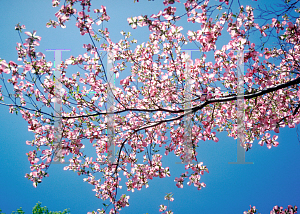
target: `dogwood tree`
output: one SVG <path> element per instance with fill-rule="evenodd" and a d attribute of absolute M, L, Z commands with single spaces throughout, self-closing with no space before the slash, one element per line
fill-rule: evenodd
<path fill-rule="evenodd" d="M 3 83 L 0 87 L 0 104 L 9 106 L 10 113 L 19 112 L 28 123 L 28 130 L 35 134 L 35 139 L 25 143 L 37 148 L 27 153 L 31 171 L 24 176 L 33 182 L 34 188 L 48 175 L 47 170 L 54 159 L 64 162 L 65 157 L 71 155 L 70 162 L 64 169 L 76 171 L 80 175 L 85 175 L 84 180 L 95 187 L 96 196 L 104 200 L 109 200 L 111 205 L 98 210 L 98 213 L 117 213 L 123 208 L 129 205 L 129 195 L 117 196 L 117 191 L 124 183 L 128 191 L 141 190 L 143 186 L 148 187 L 148 180 L 157 177 L 163 178 L 171 175 L 169 167 L 163 166 L 162 161 L 171 151 L 180 158 L 187 171 L 175 178 L 176 186 L 183 189 L 184 184 L 193 185 L 199 190 L 206 185 L 200 179 L 208 169 L 197 157 L 197 147 L 199 142 L 209 140 L 218 141 L 217 132 L 227 131 L 229 137 L 241 138 L 241 145 L 247 151 L 251 149 L 253 141 L 258 138 L 260 146 L 278 146 L 277 137 L 268 132 L 273 130 L 278 134 L 281 127 L 293 127 L 300 122 L 299 111 L 300 90 L 299 61 L 300 52 L 299 41 L 299 1 L 284 1 L 278 10 L 257 8 L 258 17 L 254 17 L 254 8 L 233 0 L 207 1 L 189 0 L 185 1 L 173 0 L 164 0 L 162 7 L 156 14 L 127 17 L 128 24 L 134 29 L 141 27 L 149 29 L 149 41 L 141 43 L 131 37 L 131 33 L 122 31 L 123 39 L 117 42 L 111 40 L 109 29 L 100 27 L 105 22 L 109 22 L 110 18 L 105 6 L 92 8 L 92 0 L 67 0 L 62 3 L 58 0 L 52 0 L 52 6 L 60 8 L 55 15 L 58 20 L 50 20 L 45 26 L 65 28 L 69 19 L 75 19 L 80 35 L 89 37 L 91 42 L 83 45 L 85 53 L 76 57 L 72 56 L 59 65 L 60 76 L 55 75 L 52 62 L 46 61 L 44 53 L 35 50 L 41 40 L 37 31 L 25 32 L 26 39 L 17 44 L 18 59 L 22 64 L 1 60 L 0 72 Z M 100 49 L 107 52 L 113 64 L 111 70 L 120 84 L 118 88 L 109 82 Z M 201 56 L 193 60 L 183 49 L 186 44 L 192 44 L 201 52 Z M 97 158 L 88 157 L 83 151 L 85 138 L 96 148 Z M 177 24 L 182 19 L 200 27 L 197 31 L 191 30 Z M 245 74 L 241 85 L 236 71 L 241 63 L 245 65 Z M 77 72 L 68 76 L 68 68 L 76 65 L 82 65 L 85 73 Z M 113 96 L 115 104 L 111 110 L 106 105 L 109 96 Z M 274 206 L 272 213 L 285 213 L 282 207 Z M 119 75 L 127 70 L 131 72 L 126 78 L 120 79 Z M 25 26 L 18 23 L 15 28 L 21 34 Z M 57 112 L 54 106 L 55 102 L 62 105 L 61 112 Z M 177 14 L 176 9 L 182 6 L 187 13 Z M 288 206 L 288 213 L 297 212 L 297 207 Z M 173 213 L 162 204 L 159 211 Z M 115 155 L 106 151 L 114 145 Z M 250 206 L 248 213 L 256 213 L 256 208 Z M 110 136 L 105 133 L 108 128 L 114 128 Z M 8 90 L 6 83 L 13 85 L 13 91 Z M 167 200 L 174 200 L 171 195 L 166 195 Z M 235 110 L 237 102 L 242 111 Z M 120 178 L 121 173 L 126 177 L 125 181 Z M 164 151 L 160 152 L 154 146 L 160 147 Z M 5 82 L 4 75 L 11 75 Z M 57 83 L 61 84 L 59 92 L 57 88 Z M 60 126 L 54 125 L 59 120 Z M 140 159 L 138 153 L 144 154 Z M 228 41 L 221 36 L 227 36 Z M 213 56 L 210 60 L 208 54 Z"/>

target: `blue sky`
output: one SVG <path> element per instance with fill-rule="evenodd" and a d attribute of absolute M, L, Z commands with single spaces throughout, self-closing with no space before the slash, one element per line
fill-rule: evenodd
<path fill-rule="evenodd" d="M 184 165 L 174 164 L 180 160 L 172 154 L 164 158 L 163 166 L 170 166 L 171 176 L 163 179 L 157 178 L 149 181 L 149 188 L 133 192 L 127 192 L 125 186 L 119 193 L 124 193 L 130 196 L 130 206 L 120 212 L 125 214 L 140 213 L 158 213 L 159 205 L 163 204 L 168 205 L 164 199 L 165 193 L 173 192 L 175 200 L 169 204 L 174 213 L 241 213 L 249 208 L 250 204 L 256 206 L 260 213 L 269 213 L 275 204 L 285 207 L 290 204 L 300 206 L 300 185 L 299 181 L 300 169 L 299 163 L 300 145 L 297 135 L 296 128 L 292 129 L 287 127 L 281 129 L 278 137 L 279 146 L 269 149 L 265 146 L 261 147 L 256 140 L 251 150 L 246 153 L 246 161 L 254 162 L 254 165 L 232 165 L 227 163 L 236 161 L 236 140 L 227 137 L 225 133 L 218 134 L 220 142 L 207 141 L 199 143 L 198 154 L 198 160 L 203 161 L 210 171 L 201 177 L 201 182 L 206 182 L 206 187 L 198 191 L 195 187 L 184 185 L 184 189 L 178 189 L 175 185 L 174 179 L 184 172 Z M 32 182 L 24 178 L 25 174 L 30 172 L 29 164 L 26 153 L 34 149 L 25 144 L 26 140 L 32 140 L 35 136 L 28 130 L 27 123 L 20 115 L 10 114 L 7 107 L 0 105 L 0 159 L 1 163 L 0 168 L 0 208 L 5 213 L 11 213 L 21 206 L 26 213 L 31 213 L 32 207 L 39 201 L 53 211 L 69 208 L 72 213 L 84 213 L 103 207 L 103 201 L 94 197 L 93 186 L 82 181 L 84 177 L 70 171 L 64 171 L 61 164 L 51 165 L 48 178 L 44 178 L 37 188 L 32 187 Z M 18 0 L 14 1 L 3 1 L 0 8 L 1 28 L 0 58 L 8 61 L 12 60 L 18 63 L 15 47 L 20 40 L 17 32 L 13 27 L 19 22 L 27 26 L 25 31 L 37 30 L 37 35 L 43 37 L 37 50 L 45 53 L 48 60 L 53 60 L 53 53 L 44 51 L 46 49 L 71 49 L 71 51 L 63 53 L 63 59 L 83 53 L 82 44 L 90 42 L 87 35 L 83 37 L 79 33 L 78 28 L 74 26 L 74 21 L 69 22 L 66 29 L 56 28 L 46 28 L 46 22 L 53 18 L 57 8 L 52 8 L 50 0 L 44 1 L 31 0 L 25 1 Z M 126 21 L 127 17 L 156 13 L 163 8 L 161 1 L 143 1 L 134 4 L 132 0 L 116 0 L 108 2 L 100 1 L 97 5 L 106 5 L 111 21 L 104 26 L 109 28 L 110 34 L 115 43 L 122 38 L 120 31 L 131 31 L 133 35 L 139 42 L 147 41 L 149 33 L 146 28 L 132 30 Z M 86 151 L 92 154 L 93 146 L 86 144 Z M 240 1 L 244 4 L 255 4 L 251 1 Z M 75 67 L 70 70 L 77 71 Z M 187 23 L 184 27 L 190 27 Z M 186 48 L 194 48 L 192 45 Z"/>

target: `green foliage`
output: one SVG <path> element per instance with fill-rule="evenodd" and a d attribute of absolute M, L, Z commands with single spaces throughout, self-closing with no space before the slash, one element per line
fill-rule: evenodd
<path fill-rule="evenodd" d="M 17 208 L 17 211 L 13 211 L 12 214 L 24 214 L 25 213 L 22 209 L 22 208 L 21 206 L 18 210 Z"/>
<path fill-rule="evenodd" d="M 62 211 L 49 211 L 47 207 L 45 206 L 46 207 L 41 207 L 41 202 L 39 202 L 33 207 L 32 214 L 71 214 L 69 210 L 67 209 L 65 209 L 65 210 L 61 212 Z M 18 211 L 13 211 L 12 214 L 25 214 L 25 213 L 22 209 L 22 207 L 20 207 L 20 208 L 16 210 Z M 0 208 L 0 214 L 6 214 L 1 212 L 3 211 Z"/>
<path fill-rule="evenodd" d="M 41 207 L 41 203 L 39 201 L 34 208 L 33 207 L 32 214 L 69 214 L 71 213 L 67 210 L 69 209 L 65 209 L 62 213 L 61 211 L 56 212 L 48 211 L 48 209 L 45 205 L 45 207 Z"/>

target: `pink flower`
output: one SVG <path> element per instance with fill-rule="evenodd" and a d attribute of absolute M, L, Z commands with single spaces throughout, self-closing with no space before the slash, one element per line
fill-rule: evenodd
<path fill-rule="evenodd" d="M 262 140 L 260 140 L 258 144 L 261 146 L 265 145 L 264 144 L 264 141 Z"/>
<path fill-rule="evenodd" d="M 159 211 L 162 212 L 166 210 L 167 208 L 168 207 L 164 205 L 160 205 L 160 207 Z"/>
<path fill-rule="evenodd" d="M 218 142 L 220 140 L 216 137 L 214 137 L 213 141 L 216 142 Z"/>
<path fill-rule="evenodd" d="M 34 40 L 40 41 L 41 39 L 41 37 L 40 36 L 36 36 L 36 32 L 34 29 L 33 33 L 27 32 L 25 32 L 25 34 L 32 38 Z"/>

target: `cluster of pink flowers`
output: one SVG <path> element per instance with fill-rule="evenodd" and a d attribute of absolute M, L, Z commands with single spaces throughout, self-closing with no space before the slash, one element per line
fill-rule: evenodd
<path fill-rule="evenodd" d="M 283 210 L 283 207 L 280 207 L 276 205 L 275 207 L 274 205 L 272 212 L 271 210 L 270 214 L 293 214 L 297 213 L 297 206 L 294 206 L 294 207 L 290 205 L 288 205 L 288 208 Z"/>
<path fill-rule="evenodd" d="M 117 78 L 130 62 L 131 74 L 120 81 L 120 87 L 115 87 L 114 96 L 118 101 L 115 107 L 115 126 L 116 134 L 114 142 L 119 151 L 114 164 L 108 162 L 106 155 L 106 144 L 108 137 L 103 134 L 108 126 L 106 110 L 101 109 L 108 96 L 108 83 L 99 77 L 103 65 L 99 62 L 98 49 L 94 44 L 83 44 L 86 53 L 77 57 L 72 56 L 61 64 L 61 76 L 58 80 L 62 83 L 64 92 L 78 91 L 80 84 L 84 84 L 83 91 L 95 91 L 90 101 L 76 92 L 71 102 L 65 92 L 62 96 L 62 104 L 70 108 L 69 113 L 63 108 L 61 121 L 63 126 L 60 154 L 63 162 L 65 157 L 71 153 L 70 164 L 64 168 L 86 176 L 85 181 L 93 185 L 96 196 L 104 200 L 108 200 L 115 206 L 108 212 L 115 213 L 129 205 L 129 196 L 123 195 L 117 199 L 117 189 L 122 188 L 120 172 L 126 177 L 124 183 L 129 191 L 141 190 L 143 186 L 148 187 L 148 180 L 156 177 L 163 178 L 171 176 L 169 167 L 163 165 L 163 154 L 168 155 L 171 151 L 182 160 L 197 161 L 197 164 L 186 164 L 184 173 L 175 178 L 176 186 L 181 189 L 186 181 L 188 186 L 193 184 L 199 190 L 207 185 L 199 180 L 207 169 L 202 162 L 198 162 L 196 148 L 200 141 L 212 140 L 218 142 L 216 131 L 227 131 L 229 136 L 236 139 L 238 135 L 238 128 L 235 122 L 239 116 L 236 109 L 237 94 L 220 95 L 221 87 L 213 87 L 217 84 L 222 84 L 227 89 L 235 91 L 237 78 L 234 71 L 237 67 L 238 57 L 235 51 L 244 50 L 248 45 L 249 49 L 243 59 L 250 64 L 245 76 L 245 96 L 245 139 L 244 148 L 250 149 L 255 138 L 260 139 L 259 146 L 278 147 L 277 136 L 268 132 L 279 133 L 280 128 L 287 126 L 291 128 L 300 122 L 298 108 L 293 106 L 300 101 L 300 90 L 296 87 L 288 87 L 300 83 L 300 78 L 291 80 L 290 72 L 297 70 L 300 57 L 299 34 L 299 17 L 295 23 L 274 19 L 270 20 L 270 24 L 260 25 L 255 22 L 252 6 L 240 6 L 238 15 L 227 11 L 222 11 L 218 20 L 209 17 L 210 12 L 209 1 L 205 1 L 200 5 L 196 0 L 187 0 L 184 4 L 190 24 L 200 24 L 200 29 L 196 31 L 188 30 L 185 35 L 183 26 L 177 26 L 176 21 L 180 19 L 176 14 L 176 7 L 167 6 L 180 0 L 166 0 L 162 3 L 167 7 L 152 16 L 143 15 L 126 19 L 133 29 L 140 27 L 148 27 L 150 33 L 148 42 L 137 45 L 131 50 L 129 45 L 138 43 L 129 33 L 121 32 L 125 38 L 116 43 L 111 40 L 107 27 L 99 31 L 105 41 L 100 46 L 103 50 L 111 53 L 114 63 L 113 70 Z M 22 116 L 28 123 L 28 130 L 35 134 L 35 140 L 25 142 L 37 149 L 27 153 L 32 172 L 25 174 L 35 187 L 48 175 L 46 171 L 49 166 L 58 147 L 52 115 L 34 105 L 36 111 L 29 108 L 30 103 L 25 97 L 40 103 L 50 109 L 57 96 L 53 76 L 52 62 L 46 62 L 45 55 L 35 50 L 41 40 L 37 32 L 24 32 L 27 37 L 24 44 L 17 43 L 18 61 L 22 61 L 24 65 L 20 66 L 11 61 L 0 60 L 0 73 L 13 75 L 7 82 L 13 85 L 16 100 L 21 104 L 10 105 L 10 113 L 17 112 L 19 107 L 28 108 L 21 111 Z M 78 15 L 76 25 L 82 35 L 88 34 L 94 37 L 93 26 L 110 20 L 104 5 L 92 11 L 98 16 L 94 20 L 90 14 L 91 0 L 69 0 L 67 5 L 63 5 L 56 14 L 57 21 L 49 21 L 46 27 L 65 27 L 67 22 L 74 15 Z M 269 35 L 272 28 L 283 35 L 281 39 L 293 46 L 289 50 L 264 48 L 262 53 L 256 50 L 256 45 L 250 42 L 247 35 L 255 30 L 259 36 L 265 37 Z M 186 110 L 183 106 L 182 98 L 185 94 L 184 84 L 190 84 L 193 97 L 191 111 L 193 122 L 191 126 L 191 147 L 193 151 L 191 155 L 185 145 L 186 140 L 183 122 Z M 191 43 L 196 43 L 204 55 L 198 59 L 192 60 L 181 50 L 182 46 Z M 93 159 L 83 154 L 83 139 L 89 139 L 96 150 L 97 158 Z M 78 72 L 70 78 L 66 76 L 66 68 L 74 65 L 82 65 L 86 72 L 83 76 Z M 227 23 L 228 43 L 217 49 L 217 42 Z M 285 211 L 275 206 L 272 213 L 287 212 L 296 213 L 297 208 L 290 207 Z M 267 60 L 284 56 L 280 64 L 276 66 Z M 215 62 L 209 61 L 206 56 L 209 51 L 214 53 Z M 190 80 L 186 82 L 185 73 L 186 68 L 190 68 Z M 171 213 L 165 205 L 160 205 L 160 212 Z M 221 11 L 223 6 L 230 0 L 220 0 L 218 7 Z M 158 155 L 153 145 L 166 149 Z M 60 0 L 52 0 L 53 8 L 60 5 Z M 32 74 L 37 77 L 36 81 L 29 81 L 27 77 Z M 26 26 L 18 24 L 15 29 L 21 32 Z M 101 173 L 104 179 L 96 179 L 93 173 Z M 135 154 L 145 152 L 142 162 Z M 4 100 L 3 89 L 0 85 L 0 100 Z M 77 11 L 74 7 L 79 2 L 83 10 Z M 143 82 L 143 87 L 137 88 L 135 82 Z M 250 213 L 256 213 L 256 208 L 250 206 Z M 174 201 L 169 194 L 165 200 Z M 49 148 L 41 151 L 41 145 Z M 103 209 L 97 213 L 106 213 Z M 40 86 L 35 82 L 40 80 Z M 169 131 L 170 139 L 166 136 Z M 35 111 L 34 115 L 29 110 Z"/>
<path fill-rule="evenodd" d="M 272 210 L 271 209 L 270 214 L 296 214 L 297 212 L 297 206 L 294 206 L 294 207 L 290 205 L 288 205 L 288 208 L 283 210 L 283 207 L 280 207 L 276 205 L 277 206 L 274 206 Z M 250 210 L 242 212 L 244 213 L 243 214 L 259 214 L 261 213 L 257 213 L 257 210 L 255 206 L 251 207 L 251 205 L 250 204 Z"/>
<path fill-rule="evenodd" d="M 167 207 L 169 206 L 161 205 L 160 206 L 159 211 L 164 213 L 161 214 L 173 214 L 172 210 L 168 209 L 167 211 Z M 174 195 L 171 193 L 167 193 L 167 194 L 164 198 L 164 199 L 169 201 L 170 202 L 174 201 L 174 198 L 172 196 Z M 170 209 L 170 206 L 169 207 Z"/>

